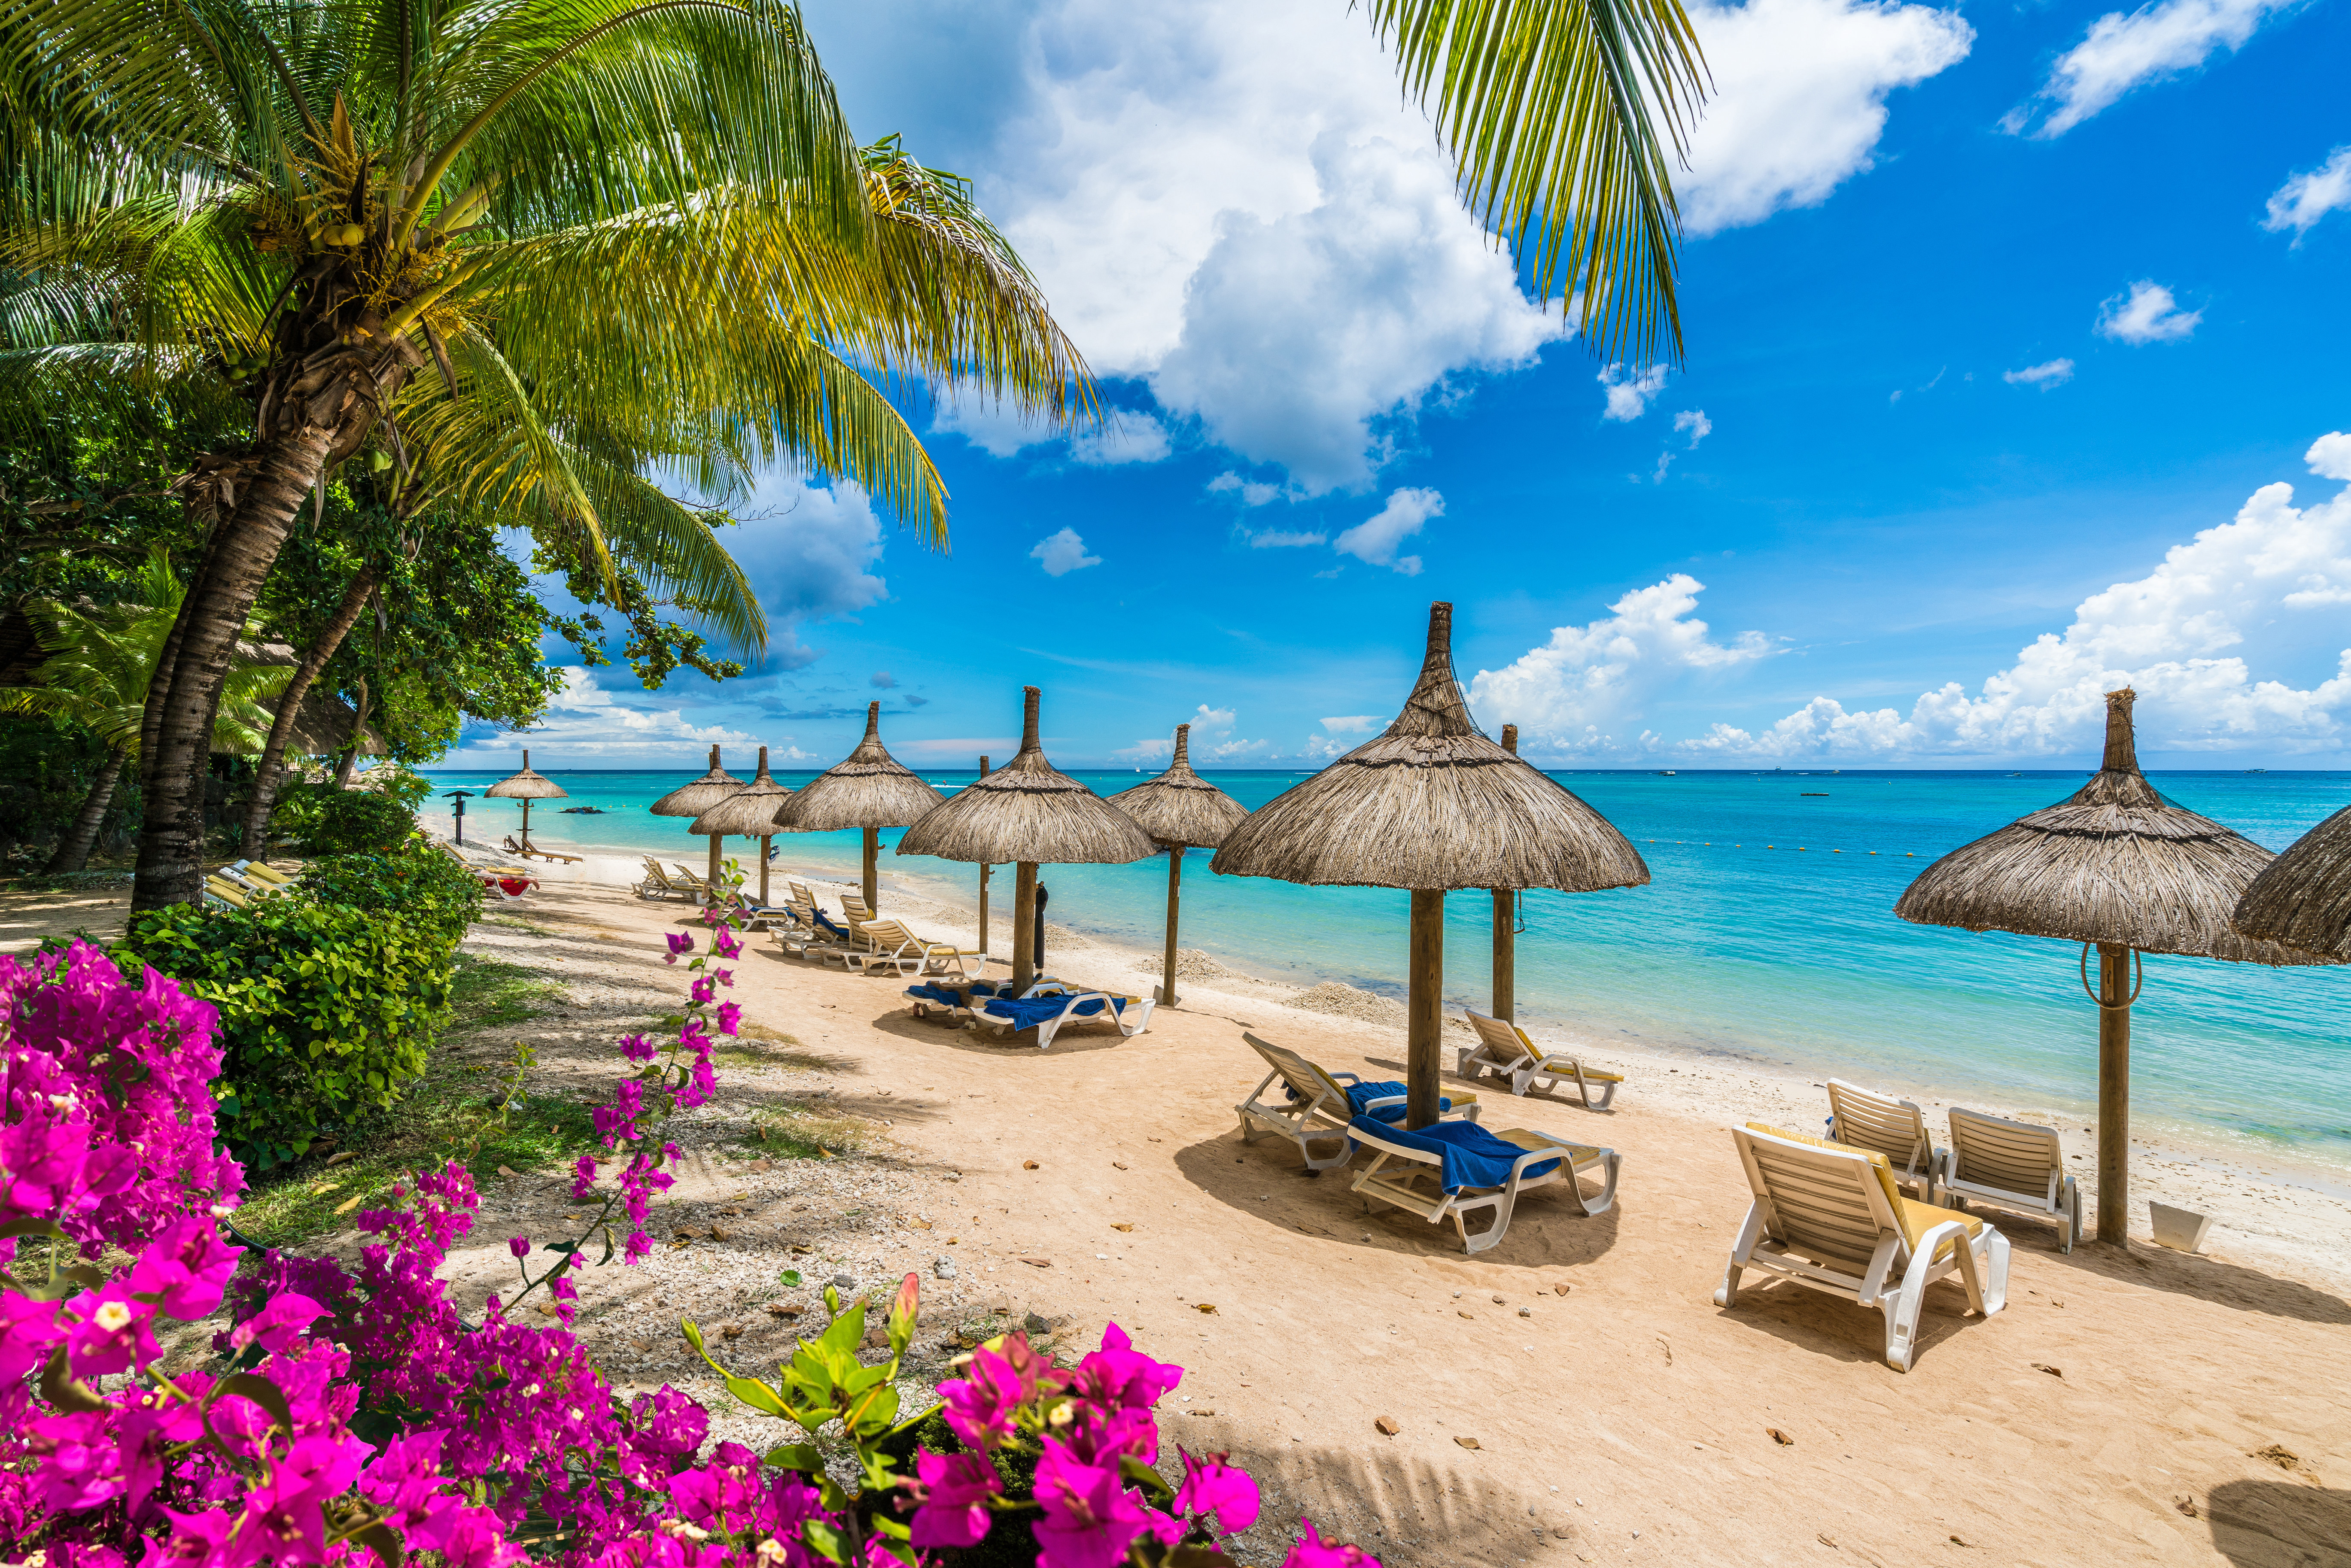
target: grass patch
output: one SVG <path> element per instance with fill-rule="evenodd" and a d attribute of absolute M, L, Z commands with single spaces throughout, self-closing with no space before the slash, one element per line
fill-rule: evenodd
<path fill-rule="evenodd" d="M 517 1026 L 543 1016 L 549 1009 L 569 999 L 564 985 L 526 967 L 460 953 L 453 989 L 453 1017 L 449 1033 Z"/>
<path fill-rule="evenodd" d="M 562 933 L 520 918 L 500 915 L 490 915 L 483 917 L 477 924 L 497 926 L 518 931 L 536 937 L 553 938 L 560 936 Z"/>
<path fill-rule="evenodd" d="M 871 1124 L 856 1117 L 801 1111 L 762 1111 L 753 1116 L 749 1134 L 740 1140 L 740 1146 L 755 1155 L 776 1158 L 822 1158 L 868 1152 L 875 1132 Z"/>

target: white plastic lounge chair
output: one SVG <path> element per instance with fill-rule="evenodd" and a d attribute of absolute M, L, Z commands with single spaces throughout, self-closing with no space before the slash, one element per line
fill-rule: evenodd
<path fill-rule="evenodd" d="M 1917 1189 L 1917 1197 L 1928 1203 L 1934 1203 L 1937 1173 L 1942 1163 L 1943 1152 L 1933 1145 L 1920 1108 L 1916 1103 L 1882 1095 L 1834 1077 L 1826 1083 L 1831 1107 L 1827 1136 L 1833 1141 L 1881 1153 L 1887 1157 L 1899 1185 Z"/>
<path fill-rule="evenodd" d="M 1048 1049 L 1056 1034 L 1069 1025 L 1107 1022 L 1117 1028 L 1123 1038 L 1132 1038 L 1145 1031 L 1155 1000 L 1103 992 L 1074 990 L 1063 985 L 1040 983 L 1022 994 L 1019 1001 L 1050 1000 L 1061 1003 L 1057 1011 L 1029 1022 L 1008 1019 L 988 1010 L 1002 998 L 975 999 L 967 1028 L 993 1030 L 998 1035 L 1036 1030 L 1038 1049 Z M 1081 1010 L 1089 1003 L 1100 1004 L 1090 1010 Z"/>
<path fill-rule="evenodd" d="M 697 904 L 706 903 L 710 893 L 709 884 L 699 875 L 689 870 L 681 862 L 672 862 L 670 878 L 673 884 L 684 891 Z"/>
<path fill-rule="evenodd" d="M 206 875 L 204 892 L 204 902 L 213 904 L 241 909 L 251 907 L 263 894 L 257 890 L 215 873 Z"/>
<path fill-rule="evenodd" d="M 442 850 L 480 880 L 486 894 L 504 902 L 514 902 L 539 884 L 534 873 L 528 868 L 490 862 L 462 850 L 444 840 L 437 841 Z M 509 892 L 502 883 L 515 882 L 526 884 L 522 892 Z"/>
<path fill-rule="evenodd" d="M 1585 1109 L 1606 1111 L 1623 1081 L 1623 1075 L 1585 1068 L 1573 1056 L 1544 1051 L 1516 1024 L 1465 1009 L 1465 1015 L 1479 1037 L 1478 1045 L 1458 1051 L 1457 1073 L 1473 1082 L 1488 1072 L 1509 1082 L 1511 1094 L 1525 1095 L 1531 1087 L 1548 1093 L 1562 1083 L 1573 1082 Z"/>
<path fill-rule="evenodd" d="M 1297 1053 L 1245 1032 L 1243 1039 L 1272 1069 L 1235 1108 L 1244 1145 L 1268 1132 L 1292 1142 L 1298 1148 L 1307 1169 L 1317 1173 L 1348 1165 L 1356 1150 L 1345 1129 L 1355 1112 L 1347 1089 L 1364 1083 L 1360 1073 L 1332 1073 Z M 1479 1112 L 1475 1092 L 1449 1093 L 1442 1114 L 1476 1122 Z M 1361 1109 L 1371 1113 L 1405 1102 L 1404 1094 L 1366 1097 Z M 1270 1093 L 1277 1082 L 1284 1086 L 1281 1094 Z"/>
<path fill-rule="evenodd" d="M 1622 1160 L 1613 1149 L 1580 1145 L 1529 1129 L 1505 1129 L 1491 1135 L 1521 1151 L 1512 1161 L 1506 1182 L 1492 1186 L 1463 1186 L 1448 1193 L 1442 1185 L 1442 1156 L 1402 1141 L 1411 1135 L 1363 1115 L 1350 1123 L 1350 1137 L 1375 1152 L 1374 1160 L 1355 1177 L 1351 1188 L 1372 1204 L 1384 1204 L 1414 1212 L 1433 1224 L 1450 1218 L 1467 1252 L 1473 1254 L 1491 1249 L 1504 1239 L 1520 1194 L 1558 1185 L 1583 1216 L 1597 1216 L 1613 1207 Z M 1604 1189 L 1594 1197 L 1586 1199 L 1579 1183 L 1583 1173 L 1601 1171 Z M 1464 1217 L 1478 1210 L 1490 1211 L 1490 1222 L 1473 1234 Z"/>
<path fill-rule="evenodd" d="M 552 862 L 563 862 L 567 863 L 579 863 L 581 857 L 549 852 L 537 846 L 518 843 L 511 834 L 504 839 L 504 848 L 509 852 L 527 859 L 535 856 Z"/>
<path fill-rule="evenodd" d="M 1883 1312 L 1886 1322 L 1886 1359 L 1896 1370 L 1907 1372 L 1915 1356 L 1917 1322 L 1927 1285 L 1956 1270 L 1966 1291 L 1970 1309 L 1988 1317 L 2005 1307 L 2011 1244 L 1980 1218 L 1905 1197 L 1886 1155 L 1754 1124 L 1731 1134 L 1750 1186 L 1752 1201 L 1714 1299 L 1719 1307 L 1734 1306 L 1741 1270 L 1753 1267 Z"/>
<path fill-rule="evenodd" d="M 908 975 L 925 974 L 967 976 L 964 960 L 982 956 L 975 950 L 960 950 L 949 943 L 931 942 L 916 936 L 897 921 L 868 921 L 859 928 L 872 945 L 871 952 L 844 955 L 848 967 L 870 972 L 882 971 Z"/>
<path fill-rule="evenodd" d="M 1945 1195 L 1956 1208 L 1970 1198 L 2048 1217 L 2056 1220 L 2061 1251 L 2070 1253 L 2082 1232 L 2081 1201 L 2076 1180 L 2064 1171 L 2062 1145 L 2056 1129 L 1953 1107 L 1949 1113 L 1950 1142 L 1940 1174 Z"/>

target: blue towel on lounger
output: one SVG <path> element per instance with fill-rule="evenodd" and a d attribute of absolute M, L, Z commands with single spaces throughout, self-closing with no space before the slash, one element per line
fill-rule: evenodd
<path fill-rule="evenodd" d="M 934 1002 L 951 1007 L 962 1005 L 962 998 L 955 991 L 940 986 L 926 984 L 921 984 L 906 988 L 904 994 L 918 1000 Z"/>
<path fill-rule="evenodd" d="M 1467 1121 L 1446 1122 L 1412 1131 L 1384 1124 L 1369 1116 L 1357 1115 L 1350 1125 L 1392 1144 L 1440 1158 L 1440 1186 L 1448 1195 L 1468 1188 L 1499 1188 L 1509 1184 L 1512 1163 L 1528 1152 Z M 1531 1180 L 1556 1170 L 1560 1162 L 1554 1158 L 1530 1166 L 1524 1174 Z"/>
<path fill-rule="evenodd" d="M 1405 1096 L 1408 1088 L 1403 1082 L 1391 1081 L 1362 1083 L 1344 1087 L 1351 1114 L 1371 1114 L 1386 1123 L 1397 1123 L 1403 1119 L 1406 1107 L 1401 1103 L 1382 1107 L 1374 1112 L 1366 1113 L 1365 1108 L 1370 1100 Z M 1294 1088 L 1284 1084 L 1286 1098 L 1293 1103 L 1302 1098 Z M 1440 1113 L 1450 1112 L 1453 1103 L 1449 1097 L 1440 1097 Z"/>
<path fill-rule="evenodd" d="M 981 1009 L 987 1017 L 1011 1024 L 1018 1031 L 1031 1029 L 1060 1016 L 1070 1000 L 1065 995 L 1029 998 L 999 998 L 985 1002 Z M 1103 1001 L 1099 998 L 1076 1004 L 1073 1017 L 1090 1017 L 1097 1015 L 1102 1010 Z M 1123 998 L 1113 998 L 1113 1012 L 1122 1013 L 1124 1003 Z"/>
<path fill-rule="evenodd" d="M 820 910 L 813 912 L 815 925 L 822 931 L 843 941 L 852 940 L 851 933 L 834 923 Z"/>

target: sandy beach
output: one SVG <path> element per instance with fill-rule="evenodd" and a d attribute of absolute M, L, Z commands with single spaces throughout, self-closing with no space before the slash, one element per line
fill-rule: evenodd
<path fill-rule="evenodd" d="M 1812 1082 L 1662 1054 L 1593 1051 L 1628 1080 L 1611 1113 L 1481 1088 L 1489 1127 L 1527 1126 L 1619 1150 L 1625 1169 L 1615 1208 L 1587 1219 L 1552 1195 L 1531 1195 L 1499 1248 L 1466 1258 L 1449 1229 L 1364 1206 L 1339 1172 L 1311 1180 L 1285 1142 L 1240 1143 L 1232 1107 L 1261 1075 L 1244 1028 L 1339 1071 L 1401 1077 L 1403 1036 L 1380 997 L 1207 974 L 1132 1040 L 1103 1026 L 1068 1030 L 1045 1052 L 913 1018 L 900 983 L 823 968 L 755 936 L 735 969 L 747 1028 L 712 1104 L 674 1122 L 689 1167 L 654 1218 L 663 1245 L 645 1267 L 590 1271 L 580 1333 L 619 1386 L 684 1386 L 721 1414 L 713 1435 L 776 1441 L 775 1424 L 738 1410 L 680 1339 L 677 1319 L 694 1317 L 733 1367 L 771 1373 L 826 1279 L 882 1287 L 916 1271 L 927 1294 L 908 1392 L 922 1394 L 965 1336 L 1024 1325 L 1061 1350 L 1089 1349 L 1109 1320 L 1186 1371 L 1166 1433 L 1188 1448 L 1229 1448 L 1266 1483 L 1268 1510 L 1242 1560 L 1275 1563 L 1300 1514 L 1405 1568 L 1546 1562 L 1891 1563 L 1962 1556 L 2028 1563 L 2351 1563 L 2351 1324 L 2344 1202 L 2314 1186 L 2212 1166 L 2188 1150 L 2144 1149 L 2135 1191 L 2219 1214 L 2207 1254 L 2086 1247 L 2061 1256 L 2050 1226 L 1999 1217 L 2015 1246 L 2008 1311 L 1970 1318 L 1956 1282 L 1931 1288 L 1912 1372 L 1885 1365 L 1880 1316 L 1786 1284 L 1747 1285 L 1734 1311 L 1710 1302 L 1747 1199 L 1725 1127 L 1751 1118 L 1816 1126 L 1825 1104 Z M 535 1095 L 600 1093 L 614 1075 L 614 1035 L 666 1009 L 682 977 L 661 962 L 661 934 L 695 921 L 685 905 L 631 898 L 591 860 L 476 928 L 468 949 L 560 979 L 567 1000 L 555 1016 L 451 1042 L 491 1063 L 527 1038 L 539 1052 Z M 484 1214 L 450 1272 L 469 1302 L 513 1278 L 507 1237 L 560 1235 L 569 1181 L 553 1170 L 482 1176 Z M 1150 993 L 1131 953 L 1050 935 L 1050 968 L 1071 980 Z M 771 1158 L 758 1134 L 776 1118 L 824 1132 L 838 1157 Z M 952 908 L 885 889 L 884 911 L 940 936 L 971 935 Z M 71 923 L 101 927 L 104 901 L 73 904 Z"/>

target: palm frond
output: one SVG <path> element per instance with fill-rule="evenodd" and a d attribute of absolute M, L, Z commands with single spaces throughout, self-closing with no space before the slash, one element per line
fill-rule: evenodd
<path fill-rule="evenodd" d="M 1507 238 L 1520 267 L 1531 266 L 1537 297 L 1580 296 L 1580 328 L 1600 353 L 1651 354 L 1661 329 L 1676 359 L 1683 347 L 1674 275 L 1678 221 L 1661 125 L 1678 158 L 1706 93 L 1703 57 L 1680 0 L 1364 0 L 1382 43 L 1394 47 L 1407 94 L 1433 111 L 1438 132 L 1454 151 L 1469 207 Z"/>

